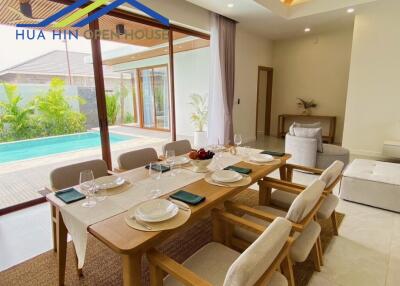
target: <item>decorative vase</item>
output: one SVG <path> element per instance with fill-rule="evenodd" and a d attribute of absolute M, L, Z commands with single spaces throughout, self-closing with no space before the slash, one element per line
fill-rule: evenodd
<path fill-rule="evenodd" d="M 194 134 L 194 147 L 198 149 L 199 148 L 203 148 L 207 146 L 207 132 L 205 131 L 195 131 Z"/>
<path fill-rule="evenodd" d="M 311 110 L 309 107 L 308 109 L 304 109 L 302 113 L 302 114 L 307 116 L 311 115 Z"/>

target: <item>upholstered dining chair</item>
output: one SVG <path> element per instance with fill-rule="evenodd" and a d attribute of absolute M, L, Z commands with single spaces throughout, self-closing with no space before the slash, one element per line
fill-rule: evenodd
<path fill-rule="evenodd" d="M 50 180 L 52 191 L 60 190 L 74 186 L 79 184 L 80 176 L 80 172 L 86 170 L 92 170 L 95 178 L 103 177 L 108 175 L 108 170 L 106 162 L 97 158 L 96 160 L 92 160 L 69 165 L 64 166 L 54 169 L 50 174 Z M 57 217 L 59 214 L 57 209 L 53 206 L 51 206 L 52 226 L 53 248 L 56 253 L 57 251 Z M 81 269 L 78 269 L 78 274 L 82 275 Z"/>
<path fill-rule="evenodd" d="M 124 153 L 120 155 L 119 156 L 117 160 L 118 162 L 119 167 L 119 171 L 130 170 L 145 166 L 146 165 L 152 162 L 154 162 L 158 160 L 158 156 L 156 150 L 153 148 L 143 148 L 145 149 L 136 150 Z"/>
<path fill-rule="evenodd" d="M 327 169 L 323 170 L 289 164 L 285 165 L 287 181 L 292 182 L 293 175 L 293 171 L 297 170 L 309 172 L 316 174 L 320 174 L 319 179 L 325 182 L 326 186 L 324 192 L 326 194 L 326 198 L 318 211 L 317 216 L 319 220 L 331 219 L 332 226 L 334 235 L 338 235 L 338 230 L 336 214 L 336 208 L 339 202 L 339 198 L 333 194 L 333 190 L 338 183 L 340 182 L 342 173 L 344 167 L 344 163 L 337 160 L 330 165 Z M 295 199 L 297 194 L 287 192 L 278 190 L 273 190 L 271 194 L 271 204 L 288 210 Z M 305 186 L 293 183 L 291 185 L 284 181 L 267 178 L 266 182 L 277 184 L 282 184 L 303 190 L 305 189 Z"/>
<path fill-rule="evenodd" d="M 162 148 L 163 155 L 165 156 L 167 150 L 173 150 L 175 151 L 175 155 L 178 156 L 183 155 L 188 153 L 193 150 L 192 149 L 191 144 L 189 140 L 181 140 L 173 142 L 172 142 L 165 144 Z"/>
<path fill-rule="evenodd" d="M 257 224 L 267 226 L 278 217 L 283 217 L 292 222 L 292 234 L 294 241 L 290 253 L 291 258 L 293 262 L 300 263 L 305 261 L 310 254 L 314 264 L 315 271 L 320 271 L 322 263 L 322 248 L 320 238 L 321 226 L 313 220 L 324 199 L 323 193 L 325 185 L 323 181 L 316 179 L 313 183 L 308 186 L 305 190 L 298 195 L 287 212 L 268 206 L 259 205 L 255 207 L 251 207 L 229 201 L 225 203 L 226 209 L 231 212 L 240 212 L 244 213 L 243 218 L 251 221 Z M 233 229 L 227 232 L 232 234 L 232 244 L 239 248 L 244 249 L 256 240 L 258 236 L 242 227 L 235 226 Z"/>
<path fill-rule="evenodd" d="M 211 242 L 203 247 L 181 264 L 154 249 L 150 250 L 147 254 L 150 264 L 150 285 L 155 286 L 163 285 L 168 286 L 182 285 L 205 286 L 232 286 L 269 285 L 273 286 L 294 285 L 293 279 L 292 264 L 288 255 L 292 241 L 289 237 L 291 229 L 291 223 L 283 218 L 278 218 L 266 228 L 252 223 L 234 215 L 226 213 L 220 210 L 213 210 L 213 217 L 222 223 L 226 223 L 244 226 L 259 236 L 243 253 L 238 252 L 219 242 Z M 164 271 L 169 275 L 164 277 Z M 280 273 L 281 268 L 284 275 Z"/>

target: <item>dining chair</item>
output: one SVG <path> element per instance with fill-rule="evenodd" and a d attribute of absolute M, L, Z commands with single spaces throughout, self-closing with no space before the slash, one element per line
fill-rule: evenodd
<path fill-rule="evenodd" d="M 130 170 L 145 166 L 146 165 L 152 162 L 158 161 L 158 156 L 156 150 L 153 148 L 143 148 L 145 149 L 136 150 L 124 153 L 118 156 L 118 159 L 117 159 L 119 167 L 119 171 Z"/>
<path fill-rule="evenodd" d="M 320 272 L 322 263 L 322 248 L 320 238 L 321 226 L 313 219 L 324 200 L 323 190 L 324 192 L 325 183 L 317 179 L 297 196 L 287 212 L 273 207 L 260 205 L 252 207 L 227 201 L 224 205 L 229 212 L 239 212 L 244 213 L 243 218 L 261 225 L 267 226 L 278 217 L 284 217 L 292 223 L 292 235 L 294 240 L 290 253 L 292 261 L 298 263 L 304 262 L 310 254 L 313 261 L 315 270 Z M 253 233 L 242 227 L 235 226 L 232 230 L 227 231 L 231 236 L 231 244 L 240 249 L 245 249 L 258 238 L 257 234 Z M 285 190 L 284 186 L 281 190 Z"/>
<path fill-rule="evenodd" d="M 52 191 L 60 190 L 78 185 L 80 180 L 80 172 L 86 170 L 92 170 L 95 179 L 101 177 L 108 175 L 108 170 L 106 162 L 97 158 L 96 160 L 92 160 L 69 165 L 64 166 L 54 169 L 50 174 L 50 180 Z M 60 216 L 59 211 L 55 206 L 51 206 L 52 226 L 53 250 L 57 253 L 57 231 L 56 233 L 57 225 L 57 216 Z M 82 275 L 81 269 L 78 269 L 78 274 Z"/>
<path fill-rule="evenodd" d="M 289 256 L 292 240 L 289 236 L 291 229 L 291 223 L 283 218 L 278 218 L 267 227 L 260 226 L 237 216 L 215 209 L 212 213 L 214 223 L 217 219 L 217 224 L 231 224 L 245 227 L 259 236 L 243 253 L 234 250 L 223 244 L 223 241 L 216 241 L 208 243 L 181 264 L 154 249 L 150 250 L 147 254 L 150 264 L 150 285 L 155 286 L 195 285 L 200 286 L 232 286 L 269 285 L 273 286 L 294 285 L 292 266 Z M 164 271 L 168 274 L 165 278 Z"/>
<path fill-rule="evenodd" d="M 183 155 L 188 153 L 193 150 L 192 149 L 191 144 L 189 140 L 178 140 L 180 141 L 176 141 L 165 144 L 162 148 L 163 155 L 165 156 L 167 150 L 171 150 L 175 151 L 175 155 L 178 156 Z"/>
<path fill-rule="evenodd" d="M 325 182 L 326 186 L 324 192 L 327 195 L 317 214 L 317 218 L 321 220 L 331 219 L 332 227 L 334 235 L 338 235 L 338 230 L 336 214 L 336 208 L 339 202 L 339 198 L 333 194 L 333 190 L 340 181 L 342 177 L 342 172 L 345 165 L 343 162 L 337 160 L 330 165 L 326 170 L 322 170 L 303 166 L 288 164 L 285 166 L 286 170 L 286 176 L 288 181 L 291 182 L 293 177 L 293 170 L 297 170 L 319 174 L 319 179 Z M 278 190 L 274 190 L 271 194 L 271 204 L 288 210 L 296 197 L 296 194 L 291 193 Z M 266 181 L 273 182 L 280 185 L 282 183 L 286 185 L 301 189 L 305 189 L 305 186 L 297 184 L 288 184 L 281 180 L 267 178 Z"/>

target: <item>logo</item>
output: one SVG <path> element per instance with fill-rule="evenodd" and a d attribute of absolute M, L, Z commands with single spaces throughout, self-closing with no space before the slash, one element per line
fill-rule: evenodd
<path fill-rule="evenodd" d="M 169 27 L 169 19 L 161 15 L 155 11 L 136 0 L 117 0 L 107 5 L 110 0 L 97 0 L 93 2 L 89 0 L 80 0 L 65 8 L 53 15 L 35 24 L 17 24 L 16 27 L 31 28 L 42 28 L 50 26 L 51 28 L 58 29 L 69 27 L 81 28 L 85 26 L 123 4 L 127 3 L 155 19 L 164 25 Z M 70 13 L 88 3 L 91 2 L 91 4 L 77 11 L 58 22 L 55 22 Z M 92 12 L 102 6 L 104 6 L 103 8 L 93 13 Z"/>

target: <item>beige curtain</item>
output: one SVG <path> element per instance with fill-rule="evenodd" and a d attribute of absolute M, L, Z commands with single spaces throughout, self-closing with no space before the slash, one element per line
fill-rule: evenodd
<path fill-rule="evenodd" d="M 234 100 L 235 57 L 236 22 L 220 15 L 213 13 L 211 16 L 211 41 L 210 45 L 211 53 L 211 71 L 209 101 L 208 144 L 233 144 L 233 121 L 232 116 Z"/>

